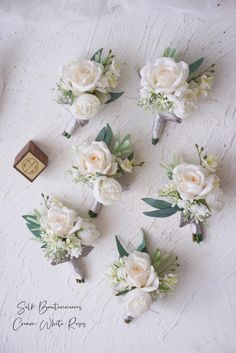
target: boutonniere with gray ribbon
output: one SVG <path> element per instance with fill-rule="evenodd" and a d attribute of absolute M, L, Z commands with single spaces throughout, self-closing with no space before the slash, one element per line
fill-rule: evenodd
<path fill-rule="evenodd" d="M 185 61 L 180 61 L 176 49 L 167 48 L 162 57 L 146 64 L 141 70 L 137 70 L 140 77 L 141 88 L 138 103 L 145 111 L 150 111 L 154 114 L 152 132 L 152 144 L 156 145 L 162 134 L 165 124 L 169 122 L 181 123 L 183 119 L 189 117 L 193 111 L 197 109 L 198 98 L 207 97 L 208 91 L 212 88 L 213 82 L 214 64 L 198 73 L 197 71 L 202 65 L 204 58 L 200 58 L 189 65 Z"/>
<path fill-rule="evenodd" d="M 101 48 L 89 59 L 77 59 L 67 65 L 62 67 L 60 72 L 60 76 L 57 84 L 58 94 L 57 102 L 61 104 L 68 105 L 72 116 L 67 125 L 63 133 L 63 136 L 70 138 L 76 128 L 80 126 L 82 127 L 88 124 L 90 119 L 94 119 L 99 113 L 105 105 L 114 101 L 120 97 L 125 92 L 113 92 L 117 88 L 120 75 L 120 70 L 121 66 L 116 60 L 112 50 L 109 50 L 107 57 L 102 56 L 103 52 L 103 48 Z"/>
<path fill-rule="evenodd" d="M 172 164 L 161 164 L 166 169 L 169 180 L 165 187 L 158 192 L 162 199 L 145 198 L 141 199 L 156 210 L 144 212 L 144 215 L 151 217 L 162 218 L 168 217 L 178 212 L 180 213 L 180 227 L 190 225 L 194 242 L 200 243 L 203 239 L 203 225 L 212 214 L 223 207 L 223 200 L 222 198 L 223 192 L 220 186 L 220 179 L 216 173 L 218 165 L 216 159 L 213 155 L 208 155 L 203 147 L 196 146 L 199 159 L 199 164 L 191 164 L 184 162 L 180 162 L 176 157 Z"/>
<path fill-rule="evenodd" d="M 132 173 L 135 167 L 139 166 L 143 166 L 144 162 L 136 162 L 134 151 L 132 149 L 131 135 L 129 134 L 123 137 L 119 135 L 114 135 L 109 123 L 107 126 L 102 128 L 95 140 L 91 143 L 83 143 L 73 147 L 74 151 L 74 159 L 71 172 L 73 179 L 76 183 L 81 182 L 86 183 L 93 189 L 94 203 L 89 212 L 89 216 L 92 218 L 97 216 L 103 205 L 110 206 L 120 199 L 123 189 L 119 181 L 117 180 L 125 174 Z"/>
<path fill-rule="evenodd" d="M 81 218 L 77 211 L 67 207 L 58 199 L 50 199 L 49 196 L 44 196 L 42 193 L 44 204 L 42 211 L 35 209 L 33 214 L 23 216 L 26 222 L 27 227 L 40 243 L 45 256 L 50 260 L 52 265 L 56 265 L 64 263 L 71 263 L 76 279 L 76 281 L 80 283 L 85 281 L 83 272 L 80 264 L 81 258 L 86 256 L 91 252 L 93 248 L 92 244 L 95 239 L 99 237 L 99 233 L 93 223 L 88 219 Z"/>

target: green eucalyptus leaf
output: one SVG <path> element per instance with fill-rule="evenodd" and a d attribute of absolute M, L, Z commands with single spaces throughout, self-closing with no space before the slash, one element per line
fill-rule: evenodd
<path fill-rule="evenodd" d="M 143 214 L 150 217 L 163 218 L 168 217 L 174 214 L 178 211 L 180 210 L 177 206 L 173 206 L 175 207 L 166 208 L 153 211 L 147 212 L 143 212 Z"/>
<path fill-rule="evenodd" d="M 104 137 L 104 142 L 108 145 L 109 145 L 112 139 L 113 134 L 112 131 L 111 126 L 108 124 L 107 123 L 105 138 Z"/>
<path fill-rule="evenodd" d="M 110 98 L 109 99 L 105 104 L 106 104 L 110 103 L 114 101 L 120 97 L 124 94 L 124 91 L 120 92 L 107 92 L 110 94 Z"/>
<path fill-rule="evenodd" d="M 163 54 L 164 57 L 171 57 L 175 58 L 176 56 L 176 48 L 173 48 L 173 49 L 169 47 L 167 48 L 166 48 Z"/>
<path fill-rule="evenodd" d="M 96 61 L 96 62 L 100 63 L 103 50 L 103 48 L 100 49 L 94 54 L 90 60 L 92 61 Z"/>
<path fill-rule="evenodd" d="M 40 227 L 39 227 L 32 223 L 26 223 L 26 225 L 33 235 L 34 235 L 39 238 L 41 237 L 41 231 Z"/>
<path fill-rule="evenodd" d="M 171 207 L 171 203 L 161 200 L 158 200 L 150 198 L 143 198 L 142 201 L 143 201 L 149 205 L 155 208 L 160 209 L 170 208 Z"/>
<path fill-rule="evenodd" d="M 104 142 L 106 135 L 106 130 L 107 132 L 106 127 L 105 127 L 103 128 L 102 128 L 95 140 L 96 141 L 98 142 L 102 141 Z"/>
<path fill-rule="evenodd" d="M 125 249 L 119 240 L 117 236 L 115 236 L 117 247 L 120 257 L 128 256 L 129 254 Z"/>
<path fill-rule="evenodd" d="M 132 290 L 133 289 L 126 289 L 128 290 L 121 291 L 115 294 L 115 296 L 119 296 L 127 294 L 128 292 Z"/>
<path fill-rule="evenodd" d="M 196 61 L 189 65 L 189 75 L 196 71 L 202 64 L 204 60 L 204 58 L 201 58 L 197 60 Z"/>
<path fill-rule="evenodd" d="M 23 215 L 22 217 L 28 222 L 38 224 L 39 226 L 39 222 L 36 216 L 34 215 Z"/>
<path fill-rule="evenodd" d="M 143 237 L 142 243 L 138 246 L 137 251 L 149 253 L 148 252 L 146 245 L 145 238 Z"/>

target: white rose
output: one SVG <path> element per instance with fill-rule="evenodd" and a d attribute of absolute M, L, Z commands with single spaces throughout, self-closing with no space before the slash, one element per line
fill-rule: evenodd
<path fill-rule="evenodd" d="M 130 285 L 138 288 L 142 288 L 146 292 L 151 292 L 157 290 L 159 286 L 159 279 L 155 272 L 154 268 L 151 264 L 150 255 L 144 252 L 135 251 L 128 256 L 123 258 L 125 265 L 124 265 L 126 276 L 126 282 Z"/>
<path fill-rule="evenodd" d="M 197 108 L 197 97 L 194 92 L 194 91 L 190 89 L 187 89 L 183 91 L 183 92 L 179 97 L 175 97 L 177 96 L 172 94 L 167 94 L 167 98 L 171 101 L 174 102 L 173 113 L 178 117 L 183 119 L 187 117 L 193 113 Z"/>
<path fill-rule="evenodd" d="M 71 112 L 73 116 L 77 119 L 82 120 L 88 120 L 96 116 L 101 106 L 101 105 L 100 101 L 96 95 L 86 93 L 81 95 L 75 99 L 71 107 Z"/>
<path fill-rule="evenodd" d="M 95 226 L 91 221 L 87 219 L 83 219 L 82 217 L 78 217 L 74 226 L 71 230 L 69 234 L 72 234 L 77 231 L 79 232 L 79 238 L 80 238 L 83 245 L 90 245 L 95 241 L 93 240 L 97 239 L 100 235 Z"/>
<path fill-rule="evenodd" d="M 173 58 L 162 57 L 158 59 L 153 63 L 149 63 L 141 69 L 140 73 L 141 77 L 141 83 L 142 87 L 148 91 L 159 93 L 172 93 L 178 88 L 186 83 L 189 73 L 189 65 L 182 61 L 177 63 Z"/>
<path fill-rule="evenodd" d="M 65 89 L 72 90 L 74 95 L 78 95 L 82 92 L 94 90 L 103 73 L 103 65 L 94 61 L 86 60 L 80 60 L 73 62 L 68 65 L 63 67 L 61 73 L 62 85 Z"/>
<path fill-rule="evenodd" d="M 189 200 L 191 201 L 196 198 L 200 199 L 201 198 L 205 198 L 208 193 L 214 188 L 215 176 L 213 175 L 207 176 L 205 170 L 201 166 L 190 164 L 182 163 L 174 168 L 172 177 L 175 185 L 182 199 Z"/>
<path fill-rule="evenodd" d="M 122 189 L 120 184 L 119 183 L 119 182 L 112 178 L 109 178 L 105 176 L 101 176 L 101 177 L 96 178 L 94 185 L 93 192 L 95 199 L 99 202 L 104 205 L 111 205 L 115 202 L 120 199 L 122 193 Z"/>
<path fill-rule="evenodd" d="M 149 310 L 152 300 L 150 294 L 145 292 L 141 289 L 135 288 L 137 289 L 132 290 L 126 294 L 125 299 L 126 297 L 126 307 L 127 315 L 133 318 L 137 318 L 138 317 L 143 313 Z"/>
<path fill-rule="evenodd" d="M 60 202 L 55 202 L 51 204 L 50 208 L 45 211 L 40 220 L 40 222 L 42 230 L 47 231 L 47 230 L 60 235 L 63 236 L 67 236 L 74 225 L 78 216 L 78 212 L 74 210 L 66 207 Z"/>
<path fill-rule="evenodd" d="M 207 194 L 206 198 L 206 202 L 210 209 L 216 210 L 220 210 L 222 209 L 224 204 L 223 195 L 223 190 L 219 188 L 215 188 L 208 194 Z"/>
<path fill-rule="evenodd" d="M 94 176 L 98 173 L 106 175 L 114 175 L 117 170 L 117 164 L 114 160 L 114 157 L 107 146 L 103 141 L 98 142 L 94 141 L 90 146 L 86 143 L 82 145 L 77 148 L 77 164 L 80 170 L 83 174 L 88 175 Z"/>

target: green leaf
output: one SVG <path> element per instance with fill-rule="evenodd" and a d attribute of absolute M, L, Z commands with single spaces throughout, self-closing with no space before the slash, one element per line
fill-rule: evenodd
<path fill-rule="evenodd" d="M 95 140 L 96 141 L 102 141 L 108 145 L 111 141 L 113 135 L 112 130 L 109 124 L 107 124 L 107 126 L 102 129 L 99 133 Z"/>
<path fill-rule="evenodd" d="M 138 246 L 137 251 L 144 252 L 148 253 L 146 252 L 148 252 L 146 245 L 145 239 L 143 235 L 143 238 L 142 243 Z"/>
<path fill-rule="evenodd" d="M 108 146 L 111 141 L 113 135 L 111 127 L 109 124 L 107 124 L 105 137 L 104 141 Z"/>
<path fill-rule="evenodd" d="M 128 256 L 129 254 L 125 249 L 119 240 L 117 236 L 115 236 L 117 247 L 120 257 Z"/>
<path fill-rule="evenodd" d="M 96 61 L 96 62 L 100 63 L 103 50 L 103 48 L 100 49 L 94 54 L 90 60 L 92 61 Z"/>
<path fill-rule="evenodd" d="M 164 57 L 171 57 L 175 58 L 176 56 L 176 48 L 173 48 L 173 49 L 169 47 L 167 48 L 166 48 L 163 54 Z"/>
<path fill-rule="evenodd" d="M 39 238 L 41 237 L 41 231 L 40 227 L 35 225 L 36 224 L 30 223 L 26 223 L 26 225 L 33 235 L 34 235 Z"/>
<path fill-rule="evenodd" d="M 119 296 L 127 294 L 128 292 L 132 290 L 133 289 L 126 289 L 128 290 L 121 291 L 115 294 L 115 296 Z"/>
<path fill-rule="evenodd" d="M 143 212 L 143 214 L 150 217 L 163 218 L 168 217 L 174 214 L 178 211 L 181 210 L 176 206 L 173 207 L 161 209 L 154 211 L 147 212 Z"/>
<path fill-rule="evenodd" d="M 120 97 L 124 94 L 124 91 L 120 92 L 108 92 L 110 95 L 110 99 L 104 104 L 106 104 L 110 103 L 114 101 Z"/>
<path fill-rule="evenodd" d="M 155 252 L 155 253 L 153 257 L 153 264 L 155 269 L 157 269 L 159 267 L 161 260 L 161 253 L 159 249 L 158 248 Z"/>
<path fill-rule="evenodd" d="M 32 215 L 23 215 L 22 217 L 28 222 L 38 224 L 39 226 L 39 223 L 36 216 Z"/>
<path fill-rule="evenodd" d="M 95 141 L 100 142 L 98 141 L 103 141 L 103 143 L 106 135 L 106 127 L 105 127 L 103 128 L 102 128 L 95 140 Z"/>
<path fill-rule="evenodd" d="M 196 61 L 189 65 L 189 75 L 196 71 L 202 64 L 204 60 L 204 58 L 201 58 L 197 60 Z"/>
<path fill-rule="evenodd" d="M 171 207 L 171 203 L 161 200 L 158 200 L 150 198 L 143 198 L 142 201 L 143 201 L 149 205 L 155 208 L 160 209 L 170 208 Z"/>

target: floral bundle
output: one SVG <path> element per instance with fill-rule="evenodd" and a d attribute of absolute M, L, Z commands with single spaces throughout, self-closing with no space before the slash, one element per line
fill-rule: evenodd
<path fill-rule="evenodd" d="M 68 125 L 63 134 L 65 137 L 70 138 L 73 131 L 78 123 L 82 126 L 86 125 L 90 119 L 95 117 L 104 104 L 110 103 L 119 98 L 124 92 L 111 92 L 117 87 L 120 74 L 120 66 L 116 61 L 111 49 L 105 58 L 102 58 L 103 48 L 95 53 L 90 60 L 86 59 L 78 59 L 63 67 L 62 67 L 59 80 L 57 86 L 59 93 L 58 103 L 71 105 L 71 109 L 72 117 Z"/>
<path fill-rule="evenodd" d="M 134 153 L 131 149 L 131 135 L 126 135 L 123 139 L 120 135 L 114 136 L 111 128 L 108 123 L 99 133 L 96 139 L 90 144 L 85 143 L 79 146 L 74 146 L 75 154 L 75 161 L 74 161 L 71 173 L 75 182 L 84 182 L 92 186 L 95 202 L 92 208 L 89 212 L 90 217 L 96 217 L 102 205 L 111 205 L 121 197 L 122 192 L 122 188 L 120 184 L 116 179 L 122 176 L 126 173 L 132 173 L 134 167 L 143 165 L 143 162 L 139 163 L 136 163 Z"/>
<path fill-rule="evenodd" d="M 112 264 L 108 270 L 107 275 L 114 290 L 116 296 L 124 296 L 126 300 L 126 315 L 125 322 L 128 323 L 139 316 L 150 308 L 152 301 L 162 297 L 167 294 L 171 294 L 177 282 L 177 277 L 174 273 L 178 265 L 177 258 L 167 254 L 163 256 L 158 248 L 152 257 L 149 255 L 144 237 L 136 251 L 129 252 L 125 249 L 117 237 L 116 238 L 116 242 L 119 255 L 119 259 Z"/>
<path fill-rule="evenodd" d="M 180 227 L 190 224 L 192 229 L 193 241 L 201 242 L 203 238 L 202 229 L 202 224 L 212 215 L 215 210 L 220 210 L 223 205 L 222 196 L 223 192 L 220 186 L 220 180 L 216 173 L 218 167 L 215 157 L 206 153 L 204 148 L 197 145 L 196 146 L 199 158 L 199 164 L 189 164 L 175 159 L 173 163 L 168 165 L 161 165 L 167 170 L 167 174 L 169 181 L 165 187 L 160 190 L 159 195 L 162 197 L 167 198 L 168 202 L 163 200 L 158 200 L 150 198 L 145 198 L 142 200 L 157 210 L 143 213 L 146 215 L 152 217 L 168 217 L 179 211 L 181 212 L 180 223 Z"/>
<path fill-rule="evenodd" d="M 95 239 L 99 237 L 99 233 L 94 225 L 90 221 L 79 216 L 77 211 L 64 206 L 62 202 L 56 199 L 50 200 L 49 196 L 46 197 L 42 194 L 44 202 L 44 207 L 42 212 L 35 210 L 33 215 L 25 215 L 22 217 L 26 220 L 26 224 L 28 228 L 41 243 L 45 256 L 50 260 L 52 265 L 67 262 L 71 262 L 76 274 L 76 280 L 79 282 L 84 282 L 84 277 L 79 265 L 79 258 L 86 256 L 90 253 L 93 248 L 91 245 Z"/>
<path fill-rule="evenodd" d="M 212 88 L 213 82 L 214 64 L 208 68 L 199 73 L 195 73 L 203 63 L 204 58 L 201 58 L 189 65 L 183 61 L 178 61 L 177 56 L 176 49 L 167 48 L 164 52 L 163 57 L 157 59 L 153 62 L 148 62 L 140 71 L 141 82 L 140 97 L 137 103 L 146 110 L 155 114 L 154 118 L 152 134 L 152 143 L 156 144 L 160 138 L 166 121 L 172 121 L 180 123 L 185 118 L 189 116 L 197 107 L 198 98 L 207 97 L 208 91 Z"/>

